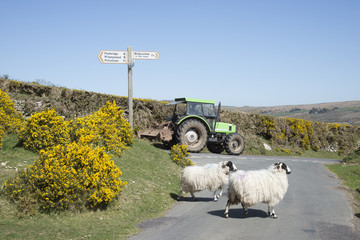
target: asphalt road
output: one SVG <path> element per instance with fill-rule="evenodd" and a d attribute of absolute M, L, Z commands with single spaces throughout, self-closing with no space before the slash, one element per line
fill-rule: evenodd
<path fill-rule="evenodd" d="M 267 205 L 260 203 L 250 208 L 248 217 L 244 217 L 241 205 L 231 206 L 228 219 L 224 218 L 224 211 L 227 199 L 225 188 L 223 196 L 216 202 L 212 201 L 212 193 L 205 191 L 195 194 L 198 200 L 194 202 L 187 195 L 161 218 L 148 220 L 138 225 L 144 231 L 128 239 L 132 240 L 195 239 L 199 240 L 220 239 L 283 239 L 327 239 L 360 239 L 360 232 L 353 224 L 354 216 L 344 191 L 335 175 L 328 171 L 324 164 L 338 162 L 334 160 L 286 157 L 235 156 L 210 154 L 199 153 L 201 154 L 191 154 L 190 158 L 198 165 L 203 165 L 207 163 L 217 163 L 221 161 L 230 160 L 234 162 L 238 169 L 249 170 L 266 168 L 276 162 L 281 161 L 285 163 L 291 168 L 292 172 L 289 176 L 289 188 L 284 198 L 275 208 L 278 219 L 272 219 L 267 216 Z M 178 193 L 168 193 L 173 196 Z"/>

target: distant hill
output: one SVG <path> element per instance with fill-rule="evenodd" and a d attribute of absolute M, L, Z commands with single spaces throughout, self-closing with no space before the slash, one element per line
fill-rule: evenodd
<path fill-rule="evenodd" d="M 286 105 L 282 106 L 262 107 L 253 107 L 249 106 L 239 107 L 229 107 L 224 106 L 223 109 L 248 113 L 257 113 L 265 115 L 280 117 L 286 117 L 302 119 L 313 121 L 331 123 L 336 123 L 356 125 L 360 126 L 360 101 L 347 101 L 345 102 L 339 102 L 323 103 L 304 105 Z"/>

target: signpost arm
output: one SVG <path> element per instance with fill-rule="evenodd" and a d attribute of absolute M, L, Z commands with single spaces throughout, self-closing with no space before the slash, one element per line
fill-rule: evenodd
<path fill-rule="evenodd" d="M 129 117 L 129 121 L 131 128 L 132 130 L 133 128 L 133 90 L 132 71 L 133 63 L 132 52 L 132 48 L 129 46 L 127 50 L 128 52 L 128 103 Z"/>

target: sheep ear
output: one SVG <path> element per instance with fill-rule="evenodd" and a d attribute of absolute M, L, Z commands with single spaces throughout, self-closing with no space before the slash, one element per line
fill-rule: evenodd
<path fill-rule="evenodd" d="M 222 165 L 222 168 L 224 168 L 228 165 L 228 161 L 224 161 Z"/>
<path fill-rule="evenodd" d="M 283 170 L 287 171 L 287 165 L 286 164 L 282 162 L 278 162 L 277 164 L 276 162 L 276 167 L 279 171 Z"/>
<path fill-rule="evenodd" d="M 275 165 L 275 169 L 280 170 L 281 168 L 281 163 L 279 162 L 274 164 Z"/>

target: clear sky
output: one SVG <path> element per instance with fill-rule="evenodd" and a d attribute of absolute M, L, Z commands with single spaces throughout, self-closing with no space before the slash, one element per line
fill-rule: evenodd
<path fill-rule="evenodd" d="M 135 51 L 157 51 L 160 56 L 158 60 L 136 60 L 133 70 L 133 93 L 135 98 L 146 98 L 161 100 L 183 97 L 201 98 L 221 101 L 223 105 L 242 106 L 268 106 L 318 103 L 340 101 L 360 100 L 360 0 L 354 0 L 164 0 L 30 0 L 0 0 L 0 75 L 6 74 L 12 79 L 23 81 L 44 81 L 69 88 L 124 96 L 128 95 L 128 73 L 126 64 L 101 64 L 97 57 L 101 50 L 126 50 L 129 45 Z"/>

